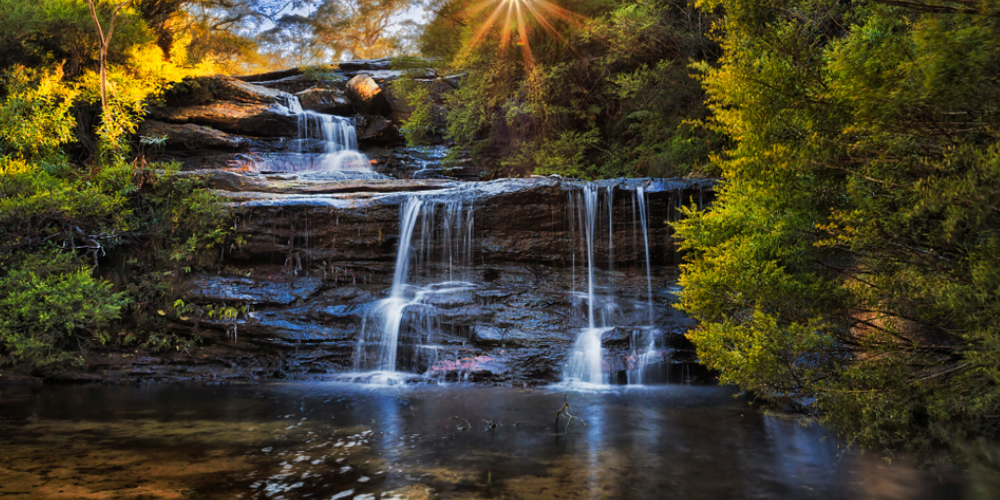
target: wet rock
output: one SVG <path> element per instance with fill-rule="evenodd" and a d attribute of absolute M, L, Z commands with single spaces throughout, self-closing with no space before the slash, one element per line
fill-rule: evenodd
<path fill-rule="evenodd" d="M 299 316 L 280 311 L 261 311 L 256 313 L 252 319 L 239 325 L 239 335 L 246 341 L 256 343 L 287 347 L 305 346 L 323 346 L 328 348 L 339 346 L 345 351 L 353 351 L 354 340 L 357 336 L 359 325 L 348 325 L 342 328 L 332 328 L 329 324 L 319 323 L 303 315 Z"/>
<path fill-rule="evenodd" d="M 139 134 L 143 136 L 154 137 L 167 137 L 166 146 L 173 149 L 188 150 L 220 149 L 239 150 L 253 145 L 254 141 L 250 138 L 232 135 L 206 126 L 191 124 L 176 124 L 166 123 L 154 120 L 145 120 L 140 127 Z"/>
<path fill-rule="evenodd" d="M 290 281 L 275 281 L 256 278 L 225 276 L 200 275 L 187 280 L 183 286 L 185 300 L 197 302 L 212 302 L 235 303 L 258 305 L 287 305 L 314 295 L 321 287 L 321 280 L 314 278 L 295 279 Z"/>
<path fill-rule="evenodd" d="M 389 491 L 383 492 L 381 496 L 381 500 L 433 500 L 439 497 L 435 490 L 425 485 L 411 485 L 405 487 Z"/>
<path fill-rule="evenodd" d="M 347 82 L 346 93 L 347 97 L 353 101 L 357 107 L 363 114 L 388 116 L 392 110 L 381 88 L 369 75 L 363 74 L 359 74 Z"/>
<path fill-rule="evenodd" d="M 284 106 L 273 104 L 231 102 L 227 101 L 208 104 L 175 108 L 163 107 L 152 109 L 150 114 L 154 118 L 161 121 L 177 124 L 189 123 L 212 127 L 230 133 L 264 137 L 287 136 L 296 136 L 298 129 L 298 122 L 296 117 L 289 114 Z"/>
<path fill-rule="evenodd" d="M 491 347 L 509 347 L 520 348 L 527 347 L 534 344 L 541 344 L 546 343 L 545 335 L 532 335 L 518 329 L 509 327 L 504 327 L 477 325 L 473 328 L 473 336 L 471 340 L 476 346 Z"/>
<path fill-rule="evenodd" d="M 378 58 L 376 59 L 359 59 L 355 60 L 338 62 L 336 65 L 340 71 L 350 72 L 382 70 L 392 70 L 392 62 L 390 58 Z"/>
<path fill-rule="evenodd" d="M 320 113 L 344 116 L 349 116 L 355 113 L 354 104 L 348 99 L 343 91 L 335 88 L 320 88 L 314 87 L 295 94 L 299 99 L 303 109 L 315 111 Z"/>
<path fill-rule="evenodd" d="M 392 121 L 382 116 L 376 115 L 364 115 L 359 121 L 357 125 L 357 137 L 359 141 L 382 143 L 392 142 L 400 140 L 399 130 Z"/>
<path fill-rule="evenodd" d="M 225 101 L 248 104 L 261 104 L 284 103 L 284 98 L 279 91 L 261 86 L 251 84 L 233 77 L 222 75 L 188 78 L 173 88 L 165 97 L 168 106 L 180 106 L 208 104 L 217 101 Z"/>

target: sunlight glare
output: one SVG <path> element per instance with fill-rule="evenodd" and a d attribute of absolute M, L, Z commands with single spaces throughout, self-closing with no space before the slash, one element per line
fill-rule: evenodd
<path fill-rule="evenodd" d="M 559 19 L 578 25 L 583 17 L 546 0 L 483 0 L 466 11 L 472 16 L 489 8 L 493 8 L 481 27 L 477 30 L 470 44 L 466 48 L 462 56 L 467 56 L 469 52 L 483 41 L 494 27 L 500 26 L 500 49 L 503 54 L 509 46 L 516 32 L 517 38 L 516 45 L 520 47 L 526 67 L 534 67 L 534 61 L 528 36 L 530 29 L 529 21 L 533 20 L 546 31 L 565 42 L 565 39 L 552 24 L 551 19 Z M 501 27 L 498 23 L 502 15 L 504 19 Z"/>

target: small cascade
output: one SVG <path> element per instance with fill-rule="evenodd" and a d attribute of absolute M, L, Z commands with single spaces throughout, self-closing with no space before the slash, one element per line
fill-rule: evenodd
<path fill-rule="evenodd" d="M 285 95 L 285 103 L 289 113 L 297 118 L 297 134 L 289 146 L 288 153 L 267 155 L 263 160 L 251 159 L 244 165 L 247 170 L 254 172 L 322 172 L 324 178 L 378 178 L 385 177 L 372 171 L 368 158 L 358 151 L 358 144 L 356 128 L 350 118 L 325 114 L 303 109 L 300 100 L 294 95 Z"/>
<path fill-rule="evenodd" d="M 615 245 L 614 206 L 614 185 L 610 185 L 601 193 L 602 188 L 592 183 L 583 186 L 582 192 L 570 192 L 568 201 L 571 238 L 574 242 L 573 253 L 574 279 L 576 260 L 575 243 L 577 238 L 582 238 L 587 264 L 587 284 L 586 303 L 587 326 L 575 340 L 564 377 L 568 382 L 605 385 L 611 380 L 612 369 L 606 360 L 607 350 L 603 345 L 603 337 L 617 330 L 634 329 L 628 341 L 629 348 L 623 369 L 627 384 L 643 384 L 647 368 L 659 362 L 663 354 L 656 346 L 658 331 L 653 328 L 652 283 L 648 228 L 648 208 L 644 186 L 636 186 L 631 202 L 633 213 L 632 229 L 634 246 L 638 247 L 640 237 L 635 233 L 641 233 L 641 244 L 644 249 L 646 281 L 645 307 L 635 306 L 638 311 L 646 310 L 641 325 L 614 324 L 623 318 L 615 316 L 619 306 L 616 297 L 614 283 Z M 596 256 L 595 241 L 599 236 L 601 194 L 606 196 L 607 222 L 607 290 L 597 291 L 595 274 L 598 262 L 603 260 Z M 638 225 L 636 219 L 637 210 L 639 217 Z"/>
<path fill-rule="evenodd" d="M 646 378 L 646 372 L 648 368 L 662 361 L 662 356 L 656 347 L 656 331 L 651 329 L 644 329 L 646 330 L 633 331 L 630 341 L 631 349 L 627 361 L 627 369 L 626 374 L 628 385 L 642 385 Z M 642 336 L 646 336 L 644 346 Z"/>
<path fill-rule="evenodd" d="M 431 344 L 440 330 L 439 311 L 435 304 L 444 298 L 474 289 L 476 284 L 460 280 L 472 263 L 474 215 L 474 207 L 458 199 L 439 200 L 417 195 L 408 195 L 401 209 L 399 245 L 390 296 L 377 302 L 364 317 L 361 336 L 355 352 L 354 367 L 357 372 L 376 372 L 367 379 L 378 382 L 392 380 L 398 372 L 423 373 L 437 359 L 435 346 Z M 421 283 L 427 278 L 442 275 L 449 277 L 445 281 Z"/>
<path fill-rule="evenodd" d="M 598 188 L 592 184 L 586 184 L 583 190 L 583 234 L 586 243 L 588 274 L 587 309 L 588 326 L 575 342 L 567 373 L 569 380 L 593 384 L 608 384 L 609 376 L 603 365 L 603 349 L 601 339 L 604 333 L 614 329 L 602 325 L 598 328 L 595 316 L 594 242 L 596 229 L 598 201 Z M 602 315 L 602 320 L 606 319 L 606 315 Z"/>

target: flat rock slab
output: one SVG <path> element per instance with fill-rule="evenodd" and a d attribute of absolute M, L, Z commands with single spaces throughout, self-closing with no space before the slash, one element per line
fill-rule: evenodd
<path fill-rule="evenodd" d="M 294 136 L 298 135 L 298 118 L 290 114 L 284 106 L 275 103 L 267 104 L 226 101 L 200 105 L 173 108 L 167 107 L 151 109 L 151 115 L 161 121 L 178 124 L 190 123 L 208 126 L 231 133 L 265 137 Z"/>
<path fill-rule="evenodd" d="M 188 280 L 183 286 L 185 299 L 194 302 L 216 302 L 261 305 L 289 305 L 296 301 L 305 299 L 317 293 L 323 284 L 320 278 L 300 278 L 290 281 L 276 281 L 258 278 L 225 276 L 200 275 Z"/>

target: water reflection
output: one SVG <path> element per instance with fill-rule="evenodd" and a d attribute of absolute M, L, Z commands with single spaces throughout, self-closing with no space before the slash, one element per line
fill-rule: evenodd
<path fill-rule="evenodd" d="M 237 387 L 48 387 L 41 389 L 5 388 L 0 391 L 0 430 L 5 449 L 0 461 L 0 497 L 25 498 L 138 495 L 201 498 L 403 498 L 430 487 L 442 498 L 559 498 L 614 499 L 713 498 L 919 499 L 957 498 L 983 484 L 967 485 L 970 476 L 954 470 L 923 471 L 898 458 L 889 464 L 874 454 L 843 453 L 822 427 L 760 414 L 725 388 L 710 386 L 667 386 L 564 393 L 565 388 L 532 390 L 456 385 L 431 385 L 376 387 L 337 383 L 301 383 Z M 566 432 L 565 418 L 556 428 L 554 415 L 566 397 L 578 418 Z"/>

